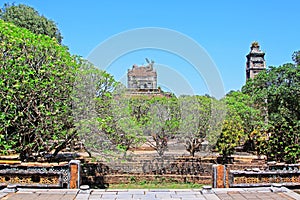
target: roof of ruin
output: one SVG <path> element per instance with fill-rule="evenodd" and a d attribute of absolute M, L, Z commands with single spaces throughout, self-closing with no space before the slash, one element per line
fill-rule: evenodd
<path fill-rule="evenodd" d="M 133 65 L 132 69 L 130 70 L 128 70 L 128 76 L 157 76 L 157 74 L 155 70 L 154 70 L 152 66 L 149 65 L 145 66 L 141 66 Z"/>

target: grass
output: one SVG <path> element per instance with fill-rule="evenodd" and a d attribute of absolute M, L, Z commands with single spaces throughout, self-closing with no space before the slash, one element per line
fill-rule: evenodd
<path fill-rule="evenodd" d="M 203 185 L 201 184 L 189 183 L 165 183 L 147 182 L 138 182 L 140 183 L 136 183 L 118 184 L 110 184 L 108 188 L 111 189 L 181 189 L 202 188 Z"/>

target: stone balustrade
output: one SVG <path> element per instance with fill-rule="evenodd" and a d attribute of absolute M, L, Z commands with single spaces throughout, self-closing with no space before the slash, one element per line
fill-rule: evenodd
<path fill-rule="evenodd" d="M 300 164 L 289 164 L 277 163 L 273 162 L 275 163 L 270 163 L 256 167 L 252 166 L 251 168 L 243 165 L 235 165 L 237 164 L 229 165 L 213 165 L 213 187 L 217 188 L 236 187 L 266 187 L 271 186 L 274 184 L 280 184 L 284 186 L 300 186 Z"/>
<path fill-rule="evenodd" d="M 64 162 L 59 164 L 55 163 L 23 163 L 11 165 L 9 164 L 0 164 L 0 186 L 6 186 L 12 184 L 17 186 L 28 187 L 32 187 L 49 188 L 47 187 L 56 188 L 79 188 L 80 184 L 81 177 L 80 170 L 80 161 L 76 160 L 73 160 L 69 162 Z"/>

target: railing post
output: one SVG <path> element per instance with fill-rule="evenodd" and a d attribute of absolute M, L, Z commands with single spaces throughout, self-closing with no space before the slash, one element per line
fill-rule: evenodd
<path fill-rule="evenodd" d="M 219 165 L 213 165 L 213 188 L 225 188 L 226 186 L 226 169 L 225 165 L 221 165 L 217 164 Z"/>
<path fill-rule="evenodd" d="M 69 181 L 68 188 L 71 189 L 79 189 L 81 182 L 80 165 L 81 162 L 78 160 L 71 160 L 69 163 Z"/>

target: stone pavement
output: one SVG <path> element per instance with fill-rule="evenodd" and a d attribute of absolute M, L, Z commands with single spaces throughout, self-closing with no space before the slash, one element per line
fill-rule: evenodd
<path fill-rule="evenodd" d="M 110 189 L 105 190 L 97 189 L 86 190 L 68 189 L 20 189 L 16 192 L 6 193 L 5 189 L 0 192 L 0 198 L 4 200 L 53 200 L 51 199 L 58 200 L 99 200 L 103 199 L 110 200 L 131 200 L 135 199 L 148 200 L 210 200 L 271 200 L 294 200 L 300 199 L 300 195 L 290 190 L 283 187 L 279 188 L 265 187 L 263 188 L 237 188 L 215 189 L 206 190 L 196 189 L 124 189 L 120 189 L 116 190 Z"/>

